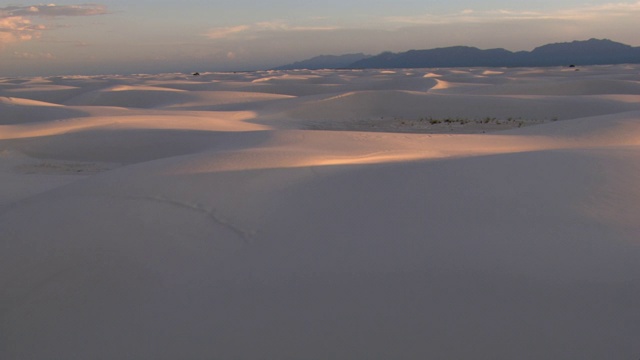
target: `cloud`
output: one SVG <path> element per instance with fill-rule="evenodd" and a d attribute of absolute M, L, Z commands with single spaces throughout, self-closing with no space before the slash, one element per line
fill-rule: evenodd
<path fill-rule="evenodd" d="M 0 17 L 0 45 L 16 42 L 31 40 L 40 36 L 40 32 L 45 28 L 40 25 L 35 25 L 29 20 L 19 16 L 11 16 L 9 17 Z"/>
<path fill-rule="evenodd" d="M 0 8 L 0 14 L 6 13 L 10 16 L 46 16 L 50 17 L 63 16 L 89 16 L 106 14 L 107 10 L 106 6 L 98 4 L 61 5 L 50 4 L 46 5 L 14 6 Z"/>
<path fill-rule="evenodd" d="M 224 39 L 241 36 L 248 37 L 254 37 L 259 34 L 263 33 L 286 32 L 324 31 L 338 30 L 338 27 L 324 26 L 299 26 L 293 25 L 280 21 L 271 21 L 269 22 L 261 22 L 249 25 L 242 25 L 226 27 L 219 27 L 211 29 L 204 35 L 210 39 L 216 40 L 220 39 Z"/>
<path fill-rule="evenodd" d="M 42 32 L 48 28 L 41 24 L 34 24 L 30 18 L 56 17 L 69 16 L 89 16 L 106 14 L 107 10 L 104 5 L 94 4 L 68 5 L 60 5 L 51 4 L 47 5 L 15 6 L 0 7 L 0 47 L 7 44 L 23 41 L 27 41 L 39 38 Z"/>
<path fill-rule="evenodd" d="M 337 30 L 339 27 L 325 26 L 299 26 L 291 25 L 281 21 L 273 21 L 269 22 L 262 22 L 255 24 L 254 28 L 258 31 L 328 31 Z"/>
<path fill-rule="evenodd" d="M 246 25 L 238 25 L 240 26 L 226 27 L 220 27 L 212 29 L 204 35 L 211 39 L 223 39 L 239 33 L 245 32 L 251 29 L 251 27 Z"/>
<path fill-rule="evenodd" d="M 408 49 L 458 45 L 462 44 L 483 47 L 505 47 L 515 50 L 528 50 L 543 43 L 595 37 L 605 37 L 633 44 L 637 36 L 630 34 L 640 13 L 640 1 L 635 1 L 586 6 L 562 7 L 555 10 L 539 10 L 533 5 L 523 10 L 504 9 L 482 10 L 467 8 L 455 13 L 443 14 L 419 14 L 407 16 L 369 18 L 365 23 L 342 26 L 322 26 L 331 20 L 310 18 L 303 22 L 268 21 L 225 27 L 212 28 L 204 36 L 217 42 L 220 48 L 238 54 L 233 60 L 239 61 L 243 58 L 241 49 L 255 49 L 262 44 L 269 44 L 271 53 L 291 53 L 290 49 L 294 48 L 301 53 L 338 53 L 342 51 L 359 51 L 371 53 L 384 50 L 401 51 Z"/>
<path fill-rule="evenodd" d="M 467 23 L 490 23 L 519 20 L 564 20 L 568 21 L 575 20 L 579 21 L 581 20 L 610 19 L 616 17 L 634 17 L 640 15 L 640 1 L 630 2 L 606 3 L 607 4 L 567 8 L 550 11 L 519 10 L 501 9 L 478 11 L 471 9 L 466 9 L 458 13 L 444 14 L 424 14 L 408 16 L 396 16 L 383 18 L 386 24 L 405 25 L 427 25 L 444 24 Z"/>
<path fill-rule="evenodd" d="M 50 60 L 55 58 L 54 54 L 48 53 L 40 53 L 20 52 L 13 52 L 13 57 L 18 59 L 25 60 L 45 59 Z"/>

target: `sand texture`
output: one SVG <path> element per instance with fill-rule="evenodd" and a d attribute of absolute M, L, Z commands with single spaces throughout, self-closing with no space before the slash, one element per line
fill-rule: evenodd
<path fill-rule="evenodd" d="M 640 359 L 640 65 L 570 68 L 454 69 L 259 72 L 32 78 L 0 78 L 0 359 L 455 359 L 506 360 L 575 359 Z"/>

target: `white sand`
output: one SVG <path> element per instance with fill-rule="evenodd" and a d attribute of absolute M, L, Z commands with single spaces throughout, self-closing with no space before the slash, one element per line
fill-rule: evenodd
<path fill-rule="evenodd" d="M 195 78 L 181 74 L 20 79 L 0 78 L 0 359 L 615 359 L 638 359 L 640 350 L 640 65 L 558 69 L 431 69 L 404 71 L 310 71 L 204 74 Z"/>

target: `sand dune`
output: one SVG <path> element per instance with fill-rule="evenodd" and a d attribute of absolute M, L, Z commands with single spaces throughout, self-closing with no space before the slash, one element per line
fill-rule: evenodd
<path fill-rule="evenodd" d="M 57 104 L 50 103 L 29 99 L 10 97 L 0 97 L 0 125 L 23 124 L 33 122 L 40 122 L 77 117 L 86 116 L 87 114 L 77 109 L 69 109 Z"/>
<path fill-rule="evenodd" d="M 99 106 L 113 106 L 137 108 L 153 108 L 161 104 L 165 105 L 187 101 L 192 98 L 187 91 L 153 87 L 143 87 L 139 89 L 128 87 L 117 86 L 115 87 L 84 93 L 65 101 L 65 104 L 70 105 Z"/>
<path fill-rule="evenodd" d="M 514 95 L 558 95 L 562 96 L 585 95 L 624 94 L 628 95 L 635 94 L 640 94 L 640 82 L 634 81 L 599 79 L 585 80 L 581 79 L 579 80 L 570 80 L 558 82 L 552 84 L 543 81 L 539 82 L 532 82 L 521 84 L 506 84 L 502 86 L 497 86 L 490 89 L 477 90 L 487 94 Z"/>
<path fill-rule="evenodd" d="M 488 118 L 494 123 L 498 121 L 506 125 L 516 126 L 520 124 L 539 123 L 636 110 L 640 110 L 640 104 L 611 98 L 578 97 L 564 98 L 549 96 L 529 97 L 453 94 L 445 94 L 391 90 L 349 92 L 318 100 L 313 100 L 294 106 L 282 113 L 276 115 L 276 119 L 288 118 L 298 126 L 325 129 L 375 130 L 375 126 L 386 132 L 394 127 L 398 130 L 431 132 L 438 127 L 431 124 L 431 120 L 443 122 L 448 119 L 458 123 L 463 122 L 476 123 Z M 479 129 L 467 125 L 466 130 Z"/>
<path fill-rule="evenodd" d="M 0 79 L 0 312 L 0 359 L 201 359 L 207 358 L 326 359 L 622 359 L 639 357 L 640 313 L 636 304 L 640 294 L 640 110 L 637 98 L 638 67 L 628 65 L 566 69 L 449 69 L 204 73 L 198 77 L 179 74 L 19 79 Z"/>
<path fill-rule="evenodd" d="M 9 97 L 26 98 L 45 102 L 56 103 L 61 103 L 68 99 L 78 94 L 85 93 L 85 89 L 73 86 L 63 86 L 46 84 L 41 86 L 37 84 L 33 85 L 30 84 L 22 86 L 5 89 L 0 89 L 0 96 Z"/>

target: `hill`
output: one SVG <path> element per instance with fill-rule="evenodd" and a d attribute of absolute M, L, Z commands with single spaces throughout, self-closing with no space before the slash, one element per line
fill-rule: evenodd
<path fill-rule="evenodd" d="M 277 67 L 273 69 L 276 70 L 311 69 L 309 70 L 324 69 L 335 69 L 347 67 L 355 62 L 371 57 L 371 55 L 366 55 L 362 53 L 354 53 L 356 54 L 334 55 L 324 55 L 313 57 L 313 58 Z"/>
<path fill-rule="evenodd" d="M 275 68 L 282 70 L 296 69 L 343 68 L 363 69 L 368 68 L 419 68 L 442 67 L 506 67 L 539 66 L 592 65 L 635 63 L 640 63 L 640 47 L 634 47 L 606 39 L 590 39 L 585 41 L 576 41 L 543 45 L 530 51 L 523 51 L 513 52 L 502 48 L 490 49 L 485 50 L 467 46 L 456 46 L 422 50 L 411 50 L 399 53 L 385 52 L 375 56 L 361 58 L 348 63 L 341 63 L 337 66 L 332 66 L 329 60 L 336 59 L 347 60 L 350 55 L 329 57 L 323 56 Z M 325 61 L 325 66 L 315 66 L 323 60 Z"/>

